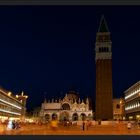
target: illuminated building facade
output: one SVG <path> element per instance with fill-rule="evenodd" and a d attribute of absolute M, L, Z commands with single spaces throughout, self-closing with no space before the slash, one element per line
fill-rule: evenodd
<path fill-rule="evenodd" d="M 135 119 L 140 120 L 140 81 L 139 81 L 133 85 L 124 92 L 125 96 L 125 111 L 126 119 L 128 119 L 137 120 Z"/>
<path fill-rule="evenodd" d="M 81 120 L 85 120 L 87 119 L 92 120 L 93 116 L 92 110 L 89 109 L 89 102 L 88 97 L 86 100 L 82 100 L 78 97 L 74 91 L 69 91 L 71 92 L 67 93 L 63 99 L 56 100 L 52 99 L 51 103 L 48 99 L 48 101 L 45 100 L 41 107 L 40 116 L 42 119 L 43 120 L 48 121 L 53 119 L 54 118 L 60 121 L 66 120 L 75 121 Z"/>
<path fill-rule="evenodd" d="M 2 88 L 0 88 L 0 121 L 3 121 L 9 119 L 20 119 L 20 120 L 24 119 L 26 110 L 26 99 L 29 97 L 25 95 L 24 94 L 22 91 L 21 95 L 17 95 L 15 96 L 10 92 Z"/>
<path fill-rule="evenodd" d="M 116 98 L 114 99 L 113 100 L 113 119 L 116 120 L 123 120 L 125 115 L 124 112 L 124 99 L 122 98 Z"/>
<path fill-rule="evenodd" d="M 110 39 L 110 33 L 108 29 L 107 24 L 103 15 L 101 18 L 99 29 L 96 36 L 95 52 L 96 70 L 96 98 L 95 115 L 95 119 L 98 120 L 112 120 L 113 118 L 113 98 L 112 79 L 112 43 Z"/>

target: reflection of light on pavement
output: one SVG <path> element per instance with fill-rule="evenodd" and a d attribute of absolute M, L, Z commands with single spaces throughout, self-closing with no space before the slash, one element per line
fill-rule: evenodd
<path fill-rule="evenodd" d="M 56 130 L 58 127 L 58 122 L 56 120 L 52 120 L 51 122 L 51 126 L 52 130 Z"/>
<path fill-rule="evenodd" d="M 114 134 L 119 135 L 126 134 L 126 135 L 130 134 L 130 133 L 128 133 L 127 127 L 124 125 L 119 124 L 119 128 L 117 124 L 116 127 L 112 126 L 96 126 L 92 126 L 87 130 L 84 131 L 84 132 L 78 127 L 73 126 L 68 129 L 60 126 L 57 127 L 57 131 L 53 131 L 53 129 L 52 129 L 46 125 L 38 126 L 40 125 L 29 125 L 21 126 L 21 129 L 10 132 L 12 136 L 13 135 L 100 135 L 110 135 Z M 136 128 L 134 128 L 129 131 L 131 131 L 131 134 L 138 135 L 139 134 L 140 136 L 140 129 Z M 9 132 L 5 131 L 7 133 L 0 133 L 4 135 L 9 135 Z M 2 128 L 0 125 L 0 130 L 2 130 Z M 56 124 L 54 122 L 54 127 L 55 125 L 58 126 Z"/>

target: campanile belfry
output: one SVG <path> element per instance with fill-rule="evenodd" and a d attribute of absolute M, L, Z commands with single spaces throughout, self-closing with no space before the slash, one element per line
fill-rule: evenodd
<path fill-rule="evenodd" d="M 110 39 L 110 33 L 105 19 L 104 16 L 102 16 L 100 22 L 99 28 L 97 33 L 96 36 L 95 53 L 96 71 L 96 102 L 95 115 L 95 119 L 98 120 L 109 120 L 113 119 L 113 102 L 112 97 L 113 99 L 112 79 L 112 52 L 111 47 L 112 49 L 112 43 Z"/>

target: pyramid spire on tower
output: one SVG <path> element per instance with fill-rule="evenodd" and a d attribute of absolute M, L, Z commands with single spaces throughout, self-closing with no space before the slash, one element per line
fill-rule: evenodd
<path fill-rule="evenodd" d="M 98 31 L 99 32 L 109 32 L 109 31 L 106 20 L 105 19 L 104 15 L 102 15 L 100 21 L 100 25 Z"/>

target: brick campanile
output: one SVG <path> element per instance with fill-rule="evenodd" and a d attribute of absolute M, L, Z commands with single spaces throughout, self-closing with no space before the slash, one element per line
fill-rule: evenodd
<path fill-rule="evenodd" d="M 102 16 L 100 22 L 99 30 L 98 31 L 96 35 L 95 52 L 96 71 L 96 102 L 95 115 L 95 119 L 98 120 L 109 120 L 113 119 L 113 98 L 112 79 L 112 53 L 111 49 L 112 43 L 110 39 L 110 33 L 107 26 L 104 16 Z"/>

